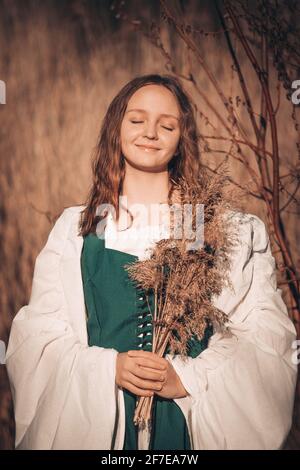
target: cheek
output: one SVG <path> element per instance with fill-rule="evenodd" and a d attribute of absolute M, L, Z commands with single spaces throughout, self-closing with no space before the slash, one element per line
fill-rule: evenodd
<path fill-rule="evenodd" d="M 122 123 L 120 131 L 120 138 L 122 143 L 124 143 L 126 140 L 128 132 L 126 128 L 126 124 Z"/>
<path fill-rule="evenodd" d="M 175 151 L 177 148 L 180 138 L 180 134 L 178 133 L 175 134 L 177 135 L 170 135 L 167 140 L 166 143 L 169 149 L 173 151 Z"/>
<path fill-rule="evenodd" d="M 134 139 L 135 139 L 138 134 L 138 129 L 128 125 L 124 124 L 121 128 L 121 134 L 120 132 L 121 138 L 121 140 L 123 144 L 129 143 Z"/>

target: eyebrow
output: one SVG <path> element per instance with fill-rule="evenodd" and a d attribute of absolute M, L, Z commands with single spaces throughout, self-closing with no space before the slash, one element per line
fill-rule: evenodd
<path fill-rule="evenodd" d="M 129 109 L 131 110 L 127 110 L 126 113 L 133 111 L 136 111 L 141 112 L 145 114 L 147 114 L 147 111 L 143 109 Z M 168 114 L 162 113 L 164 114 L 160 114 L 160 116 L 169 117 L 171 117 L 178 120 L 180 119 L 175 116 L 170 114 Z"/>

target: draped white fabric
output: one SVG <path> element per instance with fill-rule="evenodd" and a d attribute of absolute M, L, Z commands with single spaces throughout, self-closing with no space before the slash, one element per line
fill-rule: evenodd
<path fill-rule="evenodd" d="M 36 258 L 30 302 L 18 311 L 13 321 L 6 356 L 6 364 L 14 402 L 16 426 L 16 449 L 123 449 L 125 429 L 125 413 L 123 391 L 115 385 L 116 350 L 97 347 L 88 347 L 84 298 L 80 265 L 80 257 L 83 239 L 78 233 L 79 212 L 85 206 L 76 206 L 65 209 L 50 232 L 47 243 Z M 190 395 L 175 401 L 186 417 L 193 449 L 280 449 L 290 429 L 296 380 L 296 365 L 292 363 L 292 343 L 297 334 L 276 284 L 274 259 L 271 254 L 268 235 L 262 221 L 254 215 L 234 213 L 234 218 L 239 222 L 239 243 L 232 256 L 231 279 L 235 290 L 223 289 L 222 294 L 214 300 L 215 304 L 229 315 L 232 335 L 225 337 L 217 330 L 211 338 L 207 349 L 196 358 L 183 361 L 180 356 L 168 357 Z M 114 243 L 114 249 L 129 252 L 128 240 L 126 246 Z"/>

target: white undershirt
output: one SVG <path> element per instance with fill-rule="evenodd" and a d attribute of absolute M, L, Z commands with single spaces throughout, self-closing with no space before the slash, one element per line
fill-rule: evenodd
<path fill-rule="evenodd" d="M 156 242 L 165 238 L 169 238 L 169 208 L 164 208 L 161 213 L 162 215 L 158 223 L 148 223 L 144 225 L 138 217 L 135 217 L 133 224 L 127 229 L 123 231 L 119 231 L 116 222 L 111 214 L 108 215 L 107 220 L 107 224 L 105 230 L 105 247 L 108 248 L 113 249 L 137 256 L 141 260 L 149 258 L 152 250 Z"/>

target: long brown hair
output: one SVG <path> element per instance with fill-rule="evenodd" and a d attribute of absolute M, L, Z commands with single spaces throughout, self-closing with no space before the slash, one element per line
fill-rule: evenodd
<path fill-rule="evenodd" d="M 188 181 L 196 181 L 199 177 L 201 172 L 200 155 L 198 145 L 198 132 L 191 99 L 184 90 L 179 80 L 173 76 L 167 75 L 150 74 L 136 77 L 125 85 L 114 98 L 109 106 L 103 121 L 92 161 L 93 182 L 80 218 L 79 227 L 79 235 L 84 236 L 95 230 L 95 226 L 99 219 L 96 213 L 98 205 L 109 204 L 113 206 L 116 212 L 116 218 L 119 219 L 119 199 L 125 174 L 125 165 L 121 150 L 120 133 L 121 125 L 130 97 L 140 88 L 146 85 L 154 84 L 163 86 L 170 90 L 177 100 L 180 111 L 180 128 L 181 134 L 177 150 L 173 157 L 168 164 L 169 179 L 177 183 L 181 175 Z M 169 201 L 172 191 L 172 183 L 169 192 Z"/>

